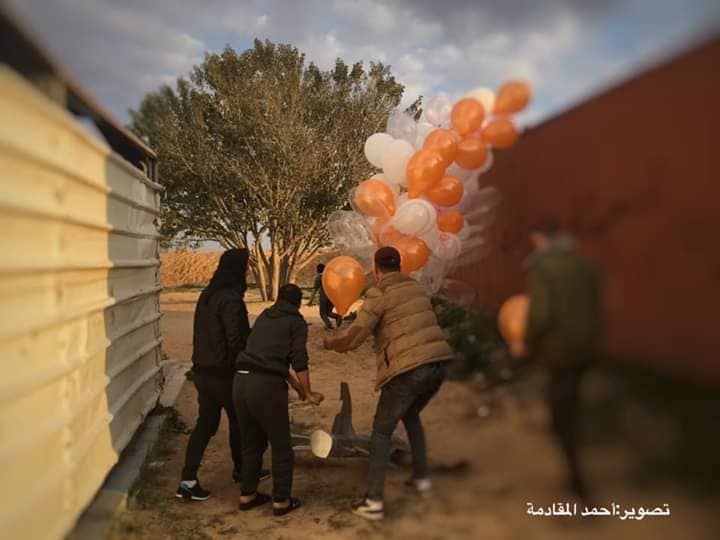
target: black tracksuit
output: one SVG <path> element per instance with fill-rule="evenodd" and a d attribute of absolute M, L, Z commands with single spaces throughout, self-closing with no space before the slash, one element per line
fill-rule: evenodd
<path fill-rule="evenodd" d="M 272 452 L 273 496 L 277 501 L 290 497 L 293 479 L 294 457 L 291 441 L 288 407 L 288 390 L 287 381 L 290 365 L 296 373 L 308 370 L 307 339 L 307 325 L 298 308 L 281 300 L 273 306 L 262 313 L 256 321 L 249 338 L 246 349 L 238 357 L 236 365 L 237 371 L 234 381 L 233 395 L 243 446 L 242 493 L 248 495 L 256 492 L 263 454 L 269 441 Z"/>
<path fill-rule="evenodd" d="M 226 412 L 229 422 L 230 444 L 235 470 L 239 472 L 242 467 L 242 451 L 240 441 L 240 432 L 232 399 L 232 384 L 234 373 L 234 360 L 239 352 L 243 350 L 250 332 L 247 311 L 243 298 L 247 265 L 247 250 L 230 250 L 224 253 L 209 286 L 200 295 L 194 316 L 192 368 L 194 381 L 198 394 L 198 419 L 188 442 L 182 480 L 196 480 L 202 457 L 209 441 L 217 432 L 222 411 Z"/>

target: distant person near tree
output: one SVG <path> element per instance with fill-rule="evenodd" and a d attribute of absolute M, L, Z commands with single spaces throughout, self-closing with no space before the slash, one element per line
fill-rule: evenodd
<path fill-rule="evenodd" d="M 335 319 L 337 328 L 339 328 L 343 321 L 343 316 L 333 312 L 334 308 L 333 304 L 327 296 L 322 283 L 322 279 L 325 265 L 321 263 L 316 266 L 317 273 L 314 280 L 314 286 L 312 294 L 307 305 L 311 306 L 314 300 L 315 296 L 319 291 L 319 314 L 327 330 L 333 329 L 330 318 Z"/>
<path fill-rule="evenodd" d="M 597 357 L 601 336 L 601 300 L 599 279 L 595 269 L 578 251 L 572 239 L 566 234 L 562 234 L 553 219 L 543 219 L 533 229 L 530 236 L 535 249 L 528 259 L 527 264 L 530 303 L 525 342 L 513 346 L 513 355 L 520 356 L 527 354 L 550 372 L 547 396 L 553 431 L 564 454 L 568 466 L 571 491 L 583 500 L 588 499 L 588 489 L 578 461 L 578 443 L 580 395 L 580 384 L 588 366 Z"/>
<path fill-rule="evenodd" d="M 244 349 L 250 330 L 247 311 L 244 301 L 248 260 L 249 255 L 247 249 L 231 249 L 222 254 L 217 268 L 208 285 L 200 294 L 194 316 L 192 366 L 193 381 L 198 393 L 198 418 L 188 442 L 181 482 L 176 493 L 176 497 L 199 501 L 206 500 L 211 494 L 200 486 L 197 475 L 205 449 L 219 427 L 222 410 L 228 415 L 230 445 L 234 466 L 233 479 L 239 481 L 242 464 L 242 452 L 239 429 L 232 399 L 233 378 L 235 373 L 234 364 L 238 353 Z M 260 473 L 261 478 L 269 478 L 269 472 L 265 470 Z"/>

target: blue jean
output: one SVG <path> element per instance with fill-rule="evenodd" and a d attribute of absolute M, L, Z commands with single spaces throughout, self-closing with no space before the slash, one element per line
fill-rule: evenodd
<path fill-rule="evenodd" d="M 425 479 L 428 475 L 427 452 L 424 432 L 420 417 L 421 412 L 438 391 L 445 377 L 444 363 L 433 363 L 424 365 L 397 376 L 383 386 L 376 412 L 370 444 L 370 460 L 368 498 L 374 500 L 383 500 L 385 475 L 392 448 L 392 434 L 401 419 L 406 429 L 413 456 L 413 477 Z"/>

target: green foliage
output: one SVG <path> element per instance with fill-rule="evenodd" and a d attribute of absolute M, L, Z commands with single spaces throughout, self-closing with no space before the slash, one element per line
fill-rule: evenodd
<path fill-rule="evenodd" d="M 465 378 L 476 372 L 486 373 L 490 366 L 490 356 L 492 352 L 499 348 L 503 347 L 503 342 L 498 330 L 495 317 L 481 312 L 472 311 L 438 297 L 433 297 L 432 302 L 438 317 L 439 324 L 447 333 L 449 343 L 457 355 L 457 360 L 452 369 L 453 375 L 459 378 Z"/>
<path fill-rule="evenodd" d="M 185 78 L 179 78 L 174 88 L 167 85 L 146 96 L 137 111 L 131 111 L 132 128 L 159 153 L 160 181 L 164 184 L 162 233 L 169 239 L 183 242 L 215 240 L 225 247 L 245 247 L 251 249 L 250 265 L 264 297 L 274 298 L 280 285 L 292 280 L 328 240 L 326 225 L 329 214 L 346 206 L 349 192 L 360 181 L 375 172 L 364 156 L 363 147 L 367 136 L 384 129 L 389 114 L 400 102 L 404 87 L 395 81 L 388 67 L 378 63 L 347 65 L 339 58 L 332 70 L 322 71 L 313 63 L 306 64 L 304 55 L 293 46 L 256 40 L 253 47 L 239 54 L 229 47 L 220 53 L 207 54 L 204 61 Z M 259 237 L 269 240 L 270 254 L 260 248 Z"/>

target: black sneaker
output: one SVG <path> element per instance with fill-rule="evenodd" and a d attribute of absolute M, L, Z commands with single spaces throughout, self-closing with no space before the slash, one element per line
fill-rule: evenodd
<path fill-rule="evenodd" d="M 176 497 L 195 501 L 203 501 L 208 499 L 210 495 L 210 492 L 204 489 L 197 483 L 191 488 L 186 487 L 181 483 L 176 492 Z"/>
<path fill-rule="evenodd" d="M 261 469 L 259 475 L 258 480 L 261 481 L 267 480 L 271 475 L 270 470 L 266 469 Z M 242 479 L 241 473 L 234 469 L 232 477 L 235 483 L 241 483 Z"/>

